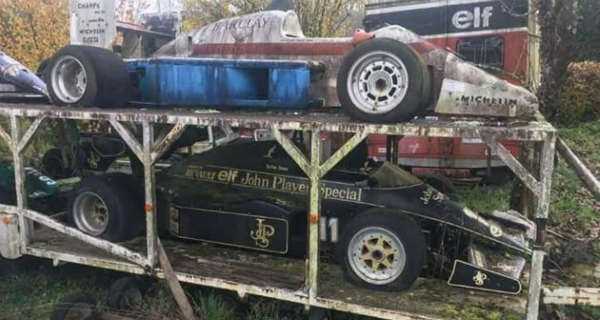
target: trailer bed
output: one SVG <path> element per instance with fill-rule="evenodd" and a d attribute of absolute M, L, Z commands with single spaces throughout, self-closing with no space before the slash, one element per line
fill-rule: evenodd
<path fill-rule="evenodd" d="M 420 278 L 411 290 L 404 292 L 381 292 L 363 289 L 349 284 L 343 277 L 342 271 L 337 265 L 330 263 L 322 263 L 320 276 L 321 290 L 319 299 L 335 309 L 337 305 L 332 301 L 344 301 L 337 309 L 348 312 L 346 305 L 353 305 L 364 314 L 369 314 L 369 309 L 385 309 L 397 316 L 405 316 L 411 319 L 446 319 L 467 306 L 482 306 L 487 310 L 499 312 L 503 314 L 524 315 L 526 306 L 525 294 L 509 296 L 450 287 L 442 280 Z M 180 280 L 187 283 L 209 285 L 206 281 L 210 278 L 232 285 L 259 286 L 269 288 L 264 296 L 269 296 L 268 292 L 272 290 L 283 291 L 301 298 L 305 295 L 301 290 L 304 285 L 304 260 L 239 250 L 203 243 L 162 240 L 163 245 Z M 140 267 L 79 241 L 73 241 L 70 237 L 46 228 L 38 229 L 28 250 L 31 255 L 45 258 L 140 274 L 145 274 L 144 270 Z M 122 244 L 127 248 L 139 252 L 146 251 L 145 238 L 138 238 Z"/>

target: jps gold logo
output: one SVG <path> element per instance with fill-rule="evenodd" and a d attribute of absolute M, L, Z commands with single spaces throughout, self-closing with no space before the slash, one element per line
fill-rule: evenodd
<path fill-rule="evenodd" d="M 484 273 L 480 271 L 477 271 L 476 275 L 473 278 L 475 285 L 479 286 L 483 286 L 488 278 L 487 274 Z"/>
<path fill-rule="evenodd" d="M 275 233 L 275 228 L 271 225 L 264 223 L 267 220 L 258 218 L 256 219 L 257 223 L 256 230 L 252 230 L 250 233 L 250 237 L 254 240 L 257 246 L 264 249 L 269 247 L 271 242 L 270 243 L 270 239 Z"/>

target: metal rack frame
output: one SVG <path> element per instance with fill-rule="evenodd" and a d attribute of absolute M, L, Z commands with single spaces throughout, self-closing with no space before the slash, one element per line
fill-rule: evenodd
<path fill-rule="evenodd" d="M 0 127 L 0 136 L 10 147 L 14 161 L 17 201 L 17 207 L 0 205 L 0 212 L 11 214 L 18 218 L 19 236 L 18 255 L 31 255 L 61 261 L 81 264 L 138 274 L 150 274 L 164 278 L 164 272 L 157 267 L 158 253 L 157 247 L 155 174 L 154 165 L 160 157 L 188 126 L 216 127 L 225 125 L 255 129 L 268 129 L 310 179 L 310 209 L 307 216 L 309 251 L 306 265 L 304 290 L 293 291 L 270 287 L 227 282 L 216 278 L 204 278 L 182 273 L 177 274 L 179 281 L 237 291 L 240 296 L 248 294 L 278 299 L 314 307 L 325 308 L 387 319 L 431 319 L 428 317 L 390 310 L 370 308 L 342 301 L 324 299 L 319 296 L 319 220 L 321 215 L 319 185 L 320 179 L 371 133 L 395 136 L 438 137 L 458 137 L 483 140 L 515 174 L 535 196 L 535 219 L 538 229 L 537 241 L 533 252 L 528 295 L 527 320 L 538 319 L 543 272 L 545 224 L 548 218 L 556 136 L 556 130 L 544 120 L 522 123 L 492 123 L 475 120 L 435 121 L 424 120 L 398 124 L 372 124 L 355 122 L 342 115 L 325 113 L 303 115 L 226 112 L 220 113 L 136 110 L 77 109 L 63 108 L 44 105 L 0 104 L 0 115 L 10 118 L 10 133 Z M 23 153 L 45 119 L 101 120 L 109 122 L 144 165 L 147 252 L 143 254 L 113 243 L 95 238 L 40 213 L 27 209 L 24 184 Z M 111 260 L 73 255 L 31 247 L 32 221 L 79 240 L 120 258 Z M 534 169 L 528 168 L 518 160 L 501 144 L 500 140 L 513 140 L 532 143 L 540 155 Z M 354 134 L 351 138 L 327 160 L 320 157 L 321 132 L 337 132 Z M 306 157 L 282 131 L 297 130 L 311 133 L 310 154 Z M 173 124 L 169 134 L 154 140 L 154 124 Z M 123 122 L 142 125 L 142 141 L 137 139 Z M 25 118 L 34 120 L 28 128 L 21 128 L 20 120 Z"/>

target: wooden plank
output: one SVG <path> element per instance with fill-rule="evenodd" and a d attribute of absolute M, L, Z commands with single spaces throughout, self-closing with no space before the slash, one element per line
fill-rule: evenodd
<path fill-rule="evenodd" d="M 575 171 L 577 175 L 588 189 L 599 202 L 600 200 L 600 182 L 594 175 L 586 166 L 576 155 L 568 146 L 562 138 L 558 138 L 557 143 L 557 148 L 560 154 Z"/>
<path fill-rule="evenodd" d="M 539 197 L 540 193 L 540 182 L 514 157 L 510 151 L 496 140 L 489 137 L 483 137 L 483 139 L 493 152 L 497 154 L 502 160 L 514 173 L 535 195 Z"/>
<path fill-rule="evenodd" d="M 543 288 L 544 296 L 543 301 L 545 304 L 568 305 L 579 305 L 600 306 L 600 288 L 590 288 L 568 287 L 562 287 L 560 288 Z"/>
<path fill-rule="evenodd" d="M 175 300 L 179 307 L 183 315 L 186 320 L 197 320 L 192 307 L 177 277 L 163 247 L 159 239 L 157 239 L 157 246 L 160 264 L 163 270 L 164 275 L 166 280 Z"/>

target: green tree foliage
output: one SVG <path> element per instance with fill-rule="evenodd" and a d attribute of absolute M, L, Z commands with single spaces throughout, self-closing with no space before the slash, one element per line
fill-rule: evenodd
<path fill-rule="evenodd" d="M 600 62 L 592 62 L 588 61 L 586 62 L 572 63 L 568 68 L 567 76 L 560 95 L 561 112 L 559 119 L 560 123 L 570 125 L 585 121 L 600 119 L 600 96 L 597 94 L 600 89 Z"/>
<path fill-rule="evenodd" d="M 68 0 L 0 0 L 0 50 L 4 51 L 27 66 L 35 70 L 42 60 L 51 56 L 59 48 L 68 43 L 69 37 L 69 31 Z"/>
<path fill-rule="evenodd" d="M 360 18 L 364 9 L 365 0 L 299 0 L 293 1 L 295 9 L 299 16 L 305 35 L 311 37 L 340 36 L 349 34 L 353 28 L 360 26 Z M 272 0 L 229 0 L 225 1 L 203 0 L 184 0 L 184 30 L 188 31 L 203 25 L 225 18 L 256 12 L 267 9 Z"/>

